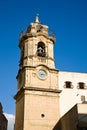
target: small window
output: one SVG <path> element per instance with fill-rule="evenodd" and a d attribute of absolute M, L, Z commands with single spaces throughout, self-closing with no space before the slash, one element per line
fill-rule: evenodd
<path fill-rule="evenodd" d="M 65 82 L 65 87 L 68 88 L 72 88 L 72 82 L 68 81 Z"/>
<path fill-rule="evenodd" d="M 84 89 L 85 87 L 85 83 L 81 82 L 78 83 L 78 88 L 80 89 Z"/>
<path fill-rule="evenodd" d="M 82 103 L 86 102 L 85 101 L 85 96 L 82 95 L 81 98 Z"/>
<path fill-rule="evenodd" d="M 43 114 L 41 114 L 41 117 L 44 118 L 46 116 Z"/>

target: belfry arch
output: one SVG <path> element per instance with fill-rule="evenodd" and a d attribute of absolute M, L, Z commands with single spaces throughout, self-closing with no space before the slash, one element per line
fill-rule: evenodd
<path fill-rule="evenodd" d="M 37 55 L 43 57 L 47 56 L 46 55 L 46 53 L 45 44 L 43 42 L 39 42 L 37 46 Z"/>

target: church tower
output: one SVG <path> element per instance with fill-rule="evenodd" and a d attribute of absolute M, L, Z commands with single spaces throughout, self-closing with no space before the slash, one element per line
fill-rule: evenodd
<path fill-rule="evenodd" d="M 53 49 L 55 41 L 55 37 L 51 35 L 52 36 L 49 35 L 48 30 L 48 26 L 44 25 L 39 22 L 39 20 L 38 16 L 36 16 L 35 21 L 29 25 L 25 34 L 21 34 L 19 43 L 20 53 L 20 62 L 19 69 L 17 77 L 18 84 L 18 88 L 17 92 L 15 96 L 16 104 L 16 109 L 15 126 L 14 130 L 52 130 L 58 121 L 59 119 L 59 95 L 60 91 L 58 88 L 58 71 L 55 67 Z"/>

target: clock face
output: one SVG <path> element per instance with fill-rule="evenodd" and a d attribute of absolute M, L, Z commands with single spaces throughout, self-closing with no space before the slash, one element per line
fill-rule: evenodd
<path fill-rule="evenodd" d="M 42 70 L 39 70 L 38 75 L 39 77 L 43 79 L 46 78 L 47 74 L 46 71 Z"/>

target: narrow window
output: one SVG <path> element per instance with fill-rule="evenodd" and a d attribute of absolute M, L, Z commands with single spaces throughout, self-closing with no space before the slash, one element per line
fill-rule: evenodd
<path fill-rule="evenodd" d="M 72 82 L 68 81 L 65 82 L 65 87 L 68 88 L 72 88 Z"/>
<path fill-rule="evenodd" d="M 81 82 L 79 82 L 78 85 L 79 89 L 84 89 L 85 85 L 85 83 Z"/>
<path fill-rule="evenodd" d="M 86 102 L 85 101 L 85 96 L 82 95 L 81 98 L 82 103 Z"/>
<path fill-rule="evenodd" d="M 45 50 L 45 44 L 43 42 L 39 42 L 37 48 L 37 55 L 43 57 L 47 56 L 46 55 Z"/>
<path fill-rule="evenodd" d="M 20 61 L 20 65 L 23 64 L 24 52 L 24 50 L 22 50 L 21 53 Z"/>

